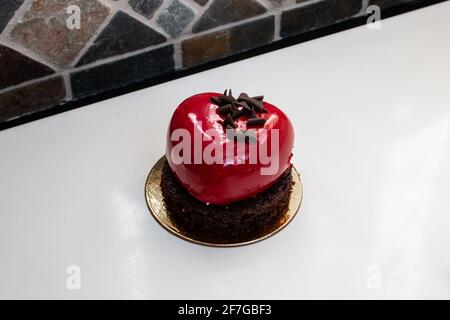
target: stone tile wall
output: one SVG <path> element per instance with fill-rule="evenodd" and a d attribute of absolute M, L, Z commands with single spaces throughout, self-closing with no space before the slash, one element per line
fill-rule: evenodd
<path fill-rule="evenodd" d="M 197 66 L 266 45 L 278 40 L 300 34 L 365 14 L 368 5 L 373 3 L 385 8 L 416 0 L 2 0 L 0 7 L 0 124 L 72 101 L 92 96 L 180 70 Z"/>

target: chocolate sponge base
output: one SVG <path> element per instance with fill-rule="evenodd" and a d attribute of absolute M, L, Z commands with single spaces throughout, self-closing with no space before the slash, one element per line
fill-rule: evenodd
<path fill-rule="evenodd" d="M 246 241 L 264 233 L 279 221 L 280 217 L 287 211 L 293 182 L 291 173 L 291 169 L 286 170 L 278 180 L 270 187 L 254 197 L 225 206 L 213 205 L 207 205 L 194 197 L 177 181 L 166 160 L 163 169 L 161 183 L 161 187 L 166 207 L 173 222 L 183 231 L 199 240 L 216 243 L 225 243 Z"/>

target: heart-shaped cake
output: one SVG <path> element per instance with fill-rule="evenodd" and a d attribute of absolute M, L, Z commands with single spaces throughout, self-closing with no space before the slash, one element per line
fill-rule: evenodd
<path fill-rule="evenodd" d="M 291 165 L 290 161 L 292 154 L 294 135 L 292 124 L 283 112 L 271 104 L 254 99 L 261 108 L 257 110 L 244 100 L 242 94 L 240 99 L 235 99 L 230 95 L 221 95 L 217 93 L 202 93 L 191 97 L 182 102 L 175 112 L 169 125 L 166 155 L 172 172 L 185 189 L 196 198 L 205 203 L 224 205 L 254 196 L 271 186 Z M 221 161 L 212 161 L 206 157 L 212 153 L 204 151 L 212 144 L 216 144 L 214 148 L 223 148 Z M 255 130 L 247 136 L 245 152 L 238 152 L 239 136 L 243 137 L 247 130 Z M 257 161 L 250 162 L 250 152 L 252 144 L 258 147 L 258 154 Z M 226 132 L 227 129 L 236 131 L 235 139 Z M 180 144 L 185 144 L 185 148 L 173 149 Z M 260 157 L 260 151 L 267 150 L 266 154 Z M 233 148 L 233 154 L 225 152 Z M 184 152 L 183 157 L 175 158 Z M 256 141 L 252 140 L 256 132 Z M 244 108 L 249 108 L 247 114 Z M 260 134 L 263 129 L 266 134 Z M 246 101 L 253 101 L 249 97 Z M 226 114 L 226 110 L 233 111 Z"/>
<path fill-rule="evenodd" d="M 237 97 L 233 96 L 231 90 L 224 93 L 204 93 L 195 95 L 182 102 L 175 111 L 170 123 L 167 136 L 166 163 L 161 184 L 167 206 L 177 220 L 188 228 L 194 228 L 215 234 L 220 238 L 226 235 L 248 233 L 252 229 L 269 223 L 286 208 L 291 188 L 291 161 L 294 138 L 294 131 L 290 120 L 280 109 L 265 101 L 263 96 L 252 96 L 242 93 Z"/>

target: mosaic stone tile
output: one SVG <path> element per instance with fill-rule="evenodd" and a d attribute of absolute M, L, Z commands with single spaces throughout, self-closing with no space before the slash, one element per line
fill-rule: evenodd
<path fill-rule="evenodd" d="M 289 1 L 287 0 L 270 0 L 270 2 L 271 2 L 273 6 L 278 7 L 282 6 L 283 5 Z M 307 0 L 299 0 L 302 1 L 309 1 Z M 298 0 L 297 3 L 299 2 Z"/>
<path fill-rule="evenodd" d="M 233 22 L 253 17 L 264 13 L 268 10 L 258 2 L 253 0 L 248 0 L 244 1 L 240 0 L 214 0 L 214 1 L 202 16 L 196 23 L 193 28 L 193 32 L 197 33 L 206 30 L 222 25 Z"/>
<path fill-rule="evenodd" d="M 4 92 L 0 94 L 0 122 L 4 122 L 53 107 L 59 103 L 64 99 L 66 94 L 65 89 L 64 82 L 62 77 L 55 77 L 44 81 L 35 83 L 9 91 Z"/>
<path fill-rule="evenodd" d="M 225 30 L 214 32 L 208 34 L 185 40 L 182 44 L 184 67 L 190 67 L 229 56 L 233 54 L 249 50 L 272 42 L 274 35 L 274 16 L 264 18 L 233 27 Z"/>
<path fill-rule="evenodd" d="M 193 11 L 188 7 L 183 4 L 177 0 L 175 0 L 170 6 L 161 13 L 157 20 L 158 24 L 170 35 L 175 38 L 179 36 L 187 25 L 191 22 L 195 15 Z"/>
<path fill-rule="evenodd" d="M 16 85 L 26 81 L 46 76 L 54 73 L 54 70 L 45 65 L 35 61 L 30 58 L 25 56 L 18 52 L 7 47 L 0 45 L 0 89 Z"/>
<path fill-rule="evenodd" d="M 24 1 L 25 0 L 2 0 L 0 12 L 0 33 L 1 33 L 15 13 L 17 9 L 21 6 Z"/>
<path fill-rule="evenodd" d="M 74 72 L 71 76 L 71 81 L 74 98 L 77 99 L 126 86 L 133 83 L 152 78 L 156 76 L 170 72 L 174 70 L 174 60 L 173 58 L 174 50 L 172 45 L 157 49 L 132 56 L 128 58 L 101 65 L 85 70 Z"/>
<path fill-rule="evenodd" d="M 202 6 L 205 6 L 203 5 L 207 4 L 208 0 L 194 0 L 195 2 Z"/>
<path fill-rule="evenodd" d="M 137 12 L 150 19 L 154 16 L 155 13 L 162 4 L 164 0 L 130 0 L 129 3 L 132 8 Z"/>
<path fill-rule="evenodd" d="M 96 39 L 89 49 L 81 59 L 78 65 L 83 65 L 101 59 L 133 51 L 162 43 L 166 41 L 166 37 L 157 32 L 150 27 L 140 22 L 121 11 L 119 11 Z"/>
<path fill-rule="evenodd" d="M 272 43 L 279 35 L 283 38 L 293 37 L 292 42 L 296 41 L 295 36 L 361 16 L 362 4 L 377 4 L 384 10 L 407 4 L 432 4 L 426 0 L 166 0 L 0 0 L 0 126 L 11 119 L 57 106 L 65 102 L 66 94 L 74 100 L 100 95 L 106 98 L 129 90 L 120 88 L 136 88 L 164 80 L 177 69 L 182 70 L 231 57 Z M 71 28 L 67 23 L 74 14 L 67 11 L 69 5 L 79 6 L 81 13 L 81 29 Z M 59 72 L 70 74 L 70 83 L 60 76 Z M 364 23 L 363 19 L 354 19 L 354 23 Z M 407 5 L 406 10 L 416 7 Z M 251 51 L 247 56 L 260 51 Z"/>
<path fill-rule="evenodd" d="M 96 32 L 109 13 L 109 9 L 96 0 L 35 0 L 29 10 L 25 15 L 21 22 L 16 25 L 11 33 L 11 38 L 17 42 L 37 53 L 45 57 L 56 64 L 63 66 L 67 66 L 71 63 L 88 41 Z M 71 15 L 67 13 L 67 8 L 71 5 L 77 5 L 81 11 L 81 29 L 72 29 L 67 26 L 67 22 Z"/>
<path fill-rule="evenodd" d="M 344 1 L 340 0 L 324 0 L 283 12 L 281 18 L 281 31 L 280 33 L 282 37 L 288 37 L 331 24 L 334 22 L 349 18 L 359 13 L 362 8 L 362 1 L 358 0 L 348 0 Z"/>

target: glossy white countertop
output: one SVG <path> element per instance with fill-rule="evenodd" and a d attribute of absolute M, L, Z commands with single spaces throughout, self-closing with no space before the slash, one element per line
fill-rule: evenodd
<path fill-rule="evenodd" d="M 382 30 L 369 30 L 364 26 L 239 62 L 0 132 L 0 298 L 179 298 L 183 299 L 214 298 L 450 298 L 450 24 L 450 3 L 447 2 L 382 21 Z M 283 108 L 291 118 L 296 130 L 294 165 L 301 171 L 304 188 L 304 200 L 299 214 L 287 228 L 273 238 L 251 246 L 229 249 L 208 248 L 188 243 L 173 236 L 160 227 L 150 215 L 144 200 L 144 183 L 150 169 L 164 152 L 166 128 L 173 110 L 186 96 L 203 91 L 222 91 L 226 88 L 266 95 L 267 100 Z M 81 290 L 68 290 L 66 269 L 73 264 L 81 269 Z"/>

